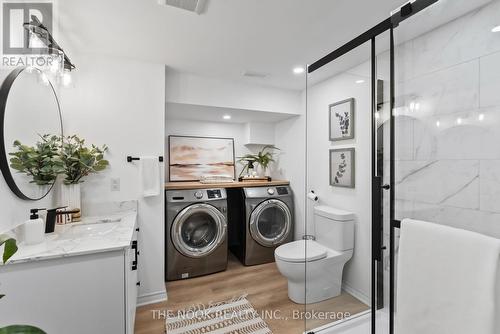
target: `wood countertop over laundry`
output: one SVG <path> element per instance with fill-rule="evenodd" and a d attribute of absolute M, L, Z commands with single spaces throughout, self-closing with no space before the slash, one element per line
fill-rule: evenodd
<path fill-rule="evenodd" d="M 233 182 L 213 183 L 189 182 L 169 182 L 165 184 L 165 190 L 185 190 L 196 189 L 219 188 L 241 188 L 254 187 L 277 186 L 282 186 L 289 185 L 290 182 L 286 180 L 274 180 L 270 181 L 237 181 Z"/>

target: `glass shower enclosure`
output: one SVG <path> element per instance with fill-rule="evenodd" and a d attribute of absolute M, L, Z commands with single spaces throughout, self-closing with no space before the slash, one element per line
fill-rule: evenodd
<path fill-rule="evenodd" d="M 482 0 L 415 0 L 395 10 L 388 19 L 312 64 L 308 68 L 306 98 L 307 192 L 314 191 L 320 201 L 306 200 L 306 236 L 305 263 L 306 333 L 376 333 L 387 334 L 397 333 L 397 257 L 400 221 L 405 218 L 422 219 L 500 237 L 500 228 L 494 223 L 500 219 L 500 163 L 500 152 L 495 145 L 500 138 L 500 103 L 498 91 L 500 84 L 500 1 Z M 342 231 L 343 240 L 333 238 L 322 228 L 325 206 L 339 210 L 332 221 L 331 230 Z M 328 249 L 325 258 L 316 259 L 318 246 Z M 339 284 L 343 287 L 341 293 L 332 298 L 331 289 Z M 341 217 L 345 212 L 354 214 L 353 223 Z M 339 267 L 343 268 L 339 279 Z"/>

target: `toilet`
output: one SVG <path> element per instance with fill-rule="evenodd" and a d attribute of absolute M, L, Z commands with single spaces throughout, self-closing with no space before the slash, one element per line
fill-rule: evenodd
<path fill-rule="evenodd" d="M 314 221 L 316 240 L 299 240 L 282 245 L 275 250 L 275 258 L 278 269 L 282 275 L 288 279 L 288 296 L 294 302 L 300 304 L 316 303 L 341 295 L 341 290 L 343 269 L 345 264 L 352 258 L 354 246 L 354 220 L 355 216 L 353 213 L 325 206 L 317 206 L 314 210 Z"/>

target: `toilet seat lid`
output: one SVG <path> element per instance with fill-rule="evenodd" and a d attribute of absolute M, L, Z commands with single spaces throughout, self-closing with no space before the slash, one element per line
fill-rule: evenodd
<path fill-rule="evenodd" d="M 299 240 L 282 245 L 275 250 L 276 257 L 284 261 L 289 262 L 308 262 L 317 260 L 325 258 L 327 255 L 327 250 L 317 242 L 312 240 Z"/>

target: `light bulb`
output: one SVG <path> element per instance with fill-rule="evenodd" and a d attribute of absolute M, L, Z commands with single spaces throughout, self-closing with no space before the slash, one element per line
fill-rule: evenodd
<path fill-rule="evenodd" d="M 45 85 L 49 85 L 50 82 L 49 79 L 45 73 L 42 73 L 41 76 L 42 83 Z"/>
<path fill-rule="evenodd" d="M 52 62 L 50 67 L 50 71 L 53 73 L 56 73 L 59 69 L 59 63 L 58 59 L 54 58 L 52 58 Z"/>
<path fill-rule="evenodd" d="M 72 80 L 72 78 L 70 72 L 66 72 L 68 71 L 64 72 L 63 76 L 62 77 L 62 82 L 64 86 L 67 86 L 71 84 Z"/>
<path fill-rule="evenodd" d="M 484 114 L 479 114 L 478 119 L 479 121 L 483 121 L 485 117 Z"/>
<path fill-rule="evenodd" d="M 440 121 L 438 121 L 440 120 L 436 121 L 436 127 L 440 127 Z"/>
<path fill-rule="evenodd" d="M 462 124 L 462 118 L 457 118 L 456 122 L 458 125 Z"/>
<path fill-rule="evenodd" d="M 296 67 L 293 69 L 293 73 L 297 74 L 301 74 L 304 73 L 305 69 L 302 67 Z"/>

